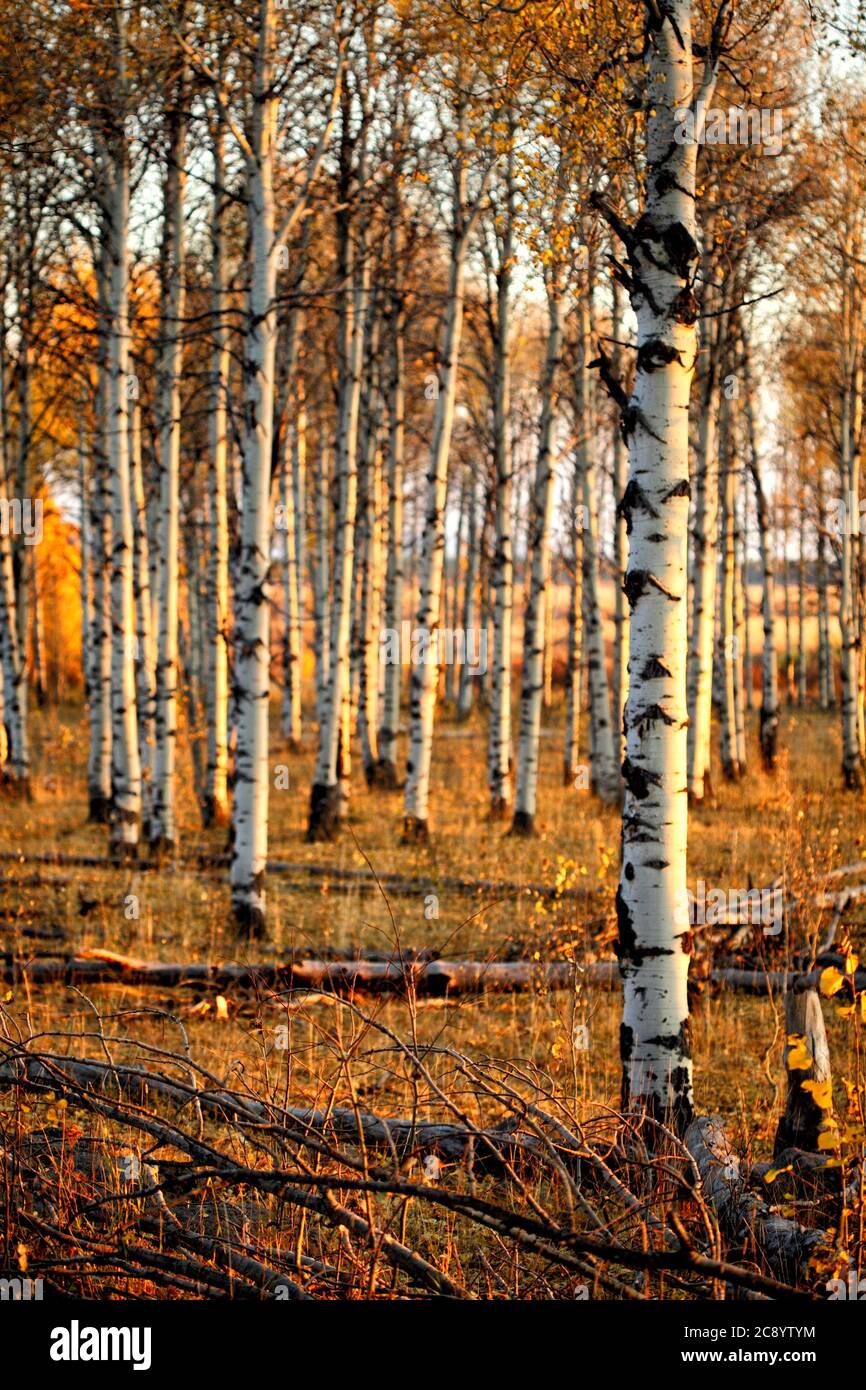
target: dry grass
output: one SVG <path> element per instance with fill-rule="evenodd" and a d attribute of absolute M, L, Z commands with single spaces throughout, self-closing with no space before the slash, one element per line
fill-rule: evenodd
<path fill-rule="evenodd" d="M 615 812 L 561 785 L 561 710 L 553 709 L 542 744 L 541 835 L 537 841 L 512 840 L 486 819 L 483 723 L 440 719 L 433 774 L 434 841 L 428 849 L 400 845 L 401 797 L 355 786 L 350 831 L 337 846 L 304 844 L 313 737 L 301 755 L 286 755 L 275 732 L 273 762 L 289 764 L 290 790 L 272 792 L 271 852 L 274 859 L 358 870 L 418 877 L 418 890 L 383 896 L 370 874 L 349 885 L 295 873 L 269 881 L 270 939 L 241 946 L 230 930 L 225 872 L 191 868 L 192 850 L 223 851 L 225 833 L 200 830 L 187 761 L 180 779 L 181 864 L 154 870 L 1 865 L 0 908 L 4 948 L 20 955 L 59 947 L 35 933 L 58 929 L 63 951 L 106 947 L 149 959 L 260 959 L 352 949 L 433 948 L 450 957 L 489 959 L 518 954 L 607 953 L 612 937 L 619 826 Z M 497 1121 L 513 1104 L 500 1090 L 503 1064 L 516 1095 L 544 1094 L 565 1124 L 610 1127 L 619 1100 L 618 995 L 601 989 L 455 999 L 306 1000 L 230 995 L 220 1010 L 206 993 L 95 986 L 87 992 L 22 986 L 4 1004 L 7 1034 L 35 1038 L 44 1051 L 142 1062 L 137 1043 L 188 1055 L 219 1080 L 277 1106 L 356 1104 L 366 1111 L 443 1120 L 443 1101 L 479 1125 Z M 738 786 L 718 785 L 713 803 L 693 811 L 689 878 L 722 887 L 761 886 L 783 871 L 795 895 L 823 870 L 862 855 L 862 805 L 840 789 L 837 729 L 833 717 L 788 711 L 782 729 L 783 763 L 772 780 L 756 769 Z M 695 1002 L 693 1041 L 699 1109 L 723 1114 L 742 1152 L 752 1158 L 769 1155 L 784 1090 L 780 1001 L 704 992 Z M 342 1195 L 349 1205 L 426 1257 L 462 1287 L 483 1296 L 561 1297 L 581 1273 L 547 1264 L 460 1214 L 396 1196 L 370 1197 Z M 79 710 L 63 709 L 35 717 L 35 796 L 32 804 L 5 806 L 0 851 L 102 856 L 105 830 L 87 825 L 84 786 L 85 731 Z M 328 1224 L 259 1194 L 257 1249 L 302 1252 L 340 1275 L 295 1271 L 303 1286 L 329 1296 L 389 1296 L 414 1284 L 377 1259 L 361 1259 Z M 0 1122 L 7 1153 L 40 1132 L 75 1135 L 141 1142 L 119 1119 L 59 1103 L 47 1086 L 41 1092 L 0 1091 Z M 137 1292 L 217 1296 L 236 1275 L 224 1262 L 210 1287 L 202 1273 L 185 1288 L 178 1273 L 131 1282 L 118 1266 L 75 1285 L 91 1296 Z M 531 893 L 457 892 L 436 883 L 440 876 L 561 884 L 579 894 L 544 900 Z M 831 1006 L 826 1015 L 837 1078 L 857 1075 L 853 1032 Z M 536 1174 L 527 1189 L 494 1183 L 499 1199 L 524 1211 L 536 1199 L 561 1217 L 561 1196 Z M 265 1155 L 248 1137 L 231 1132 L 225 1152 L 261 1168 Z M 80 1222 L 80 1194 L 69 1175 L 56 1179 L 67 1221 Z M 37 1251 L 57 1247 L 36 1225 L 15 1234 L 37 1265 Z M 119 1202 L 111 1230 L 148 1215 Z M 574 1050 L 575 1023 L 588 1025 L 589 1050 Z M 204 1116 L 200 1133 L 215 1143 L 226 1134 Z M 462 1070 L 457 1055 L 483 1064 L 483 1080 Z M 629 1284 L 657 1294 L 655 1283 L 631 1271 Z M 213 1252 L 197 1251 L 202 1270 L 220 1269 Z M 450 1175 L 457 1190 L 474 1190 L 471 1174 Z M 278 1026 L 288 1027 L 289 1049 L 274 1045 Z M 155 1150 L 162 1159 L 184 1155 L 170 1143 Z M 99 1031 L 131 1041 L 101 1044 Z M 430 916 L 430 892 L 438 897 L 438 916 Z M 130 894 L 138 898 L 139 916 L 130 916 Z M 402 1052 L 389 1035 L 409 1041 Z"/>

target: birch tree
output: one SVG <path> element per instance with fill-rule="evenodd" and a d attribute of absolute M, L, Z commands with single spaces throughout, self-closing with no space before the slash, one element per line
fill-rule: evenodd
<path fill-rule="evenodd" d="M 208 514 L 210 537 L 206 599 L 206 664 L 207 761 L 203 802 L 204 824 L 226 824 L 229 817 L 227 781 L 228 765 L 228 639 L 229 608 L 227 472 L 228 438 L 228 398 L 230 374 L 230 343 L 226 314 L 228 306 L 226 232 L 227 190 L 225 184 L 225 116 L 218 101 L 211 117 L 211 147 L 213 185 L 210 228 L 211 242 L 211 367 L 208 427 L 209 431 Z"/>
<path fill-rule="evenodd" d="M 127 102 L 127 41 L 125 9 L 114 9 L 116 56 L 114 79 L 119 118 L 106 143 L 104 161 L 107 214 L 106 223 L 109 268 L 108 323 L 107 456 L 111 479 L 111 594 L 112 628 L 111 691 L 113 797 L 111 819 L 111 843 L 114 854 L 135 855 L 141 827 L 141 767 L 139 749 L 135 669 L 136 637 L 133 586 L 133 535 L 129 456 L 128 390 L 129 386 L 129 300 L 128 277 L 129 152 L 125 127 Z"/>
<path fill-rule="evenodd" d="M 450 254 L 446 302 L 439 359 L 439 381 L 426 482 L 424 531 L 421 562 L 420 593 L 416 627 L 421 658 L 413 664 L 410 681 L 410 740 L 404 796 L 404 840 L 427 840 L 429 833 L 429 798 L 434 716 L 439 668 L 438 631 L 445 544 L 445 508 L 448 464 L 457 390 L 464 307 L 466 261 L 471 237 L 477 221 L 494 161 L 489 158 L 474 191 L 470 191 L 470 170 L 467 149 L 470 134 L 469 99 L 470 76 L 463 57 L 458 58 L 453 78 L 453 127 L 450 140 Z"/>
<path fill-rule="evenodd" d="M 674 136 L 685 112 L 696 122 L 691 134 L 700 135 L 701 115 L 712 95 L 719 52 L 728 23 L 726 3 L 719 8 L 710 35 L 702 80 L 695 82 L 691 0 L 672 0 L 663 8 L 647 6 L 646 37 L 646 200 L 637 224 L 629 226 L 607 211 L 627 250 L 631 300 L 638 326 L 635 384 L 625 421 L 629 439 L 629 479 L 622 505 L 629 534 L 629 559 L 625 585 L 630 607 L 630 685 L 625 714 L 626 754 L 623 771 L 626 786 L 622 822 L 622 867 L 617 899 L 620 968 L 624 991 L 621 1036 L 624 1105 L 644 1109 L 682 1125 L 691 1118 L 693 1101 L 687 991 L 689 953 L 686 897 L 687 765 L 686 652 L 687 648 L 688 442 L 689 397 L 697 349 L 695 279 L 699 264 L 695 198 L 696 142 Z"/>
<path fill-rule="evenodd" d="M 237 734 L 232 826 L 233 836 L 230 875 L 233 914 L 239 929 L 258 936 L 265 930 L 265 875 L 267 852 L 270 645 L 268 581 L 271 533 L 270 494 L 276 334 L 276 275 L 282 247 L 289 241 L 307 205 L 310 190 L 328 145 L 342 72 L 342 55 L 338 52 L 330 79 L 331 89 L 323 122 L 286 213 L 277 218 L 274 194 L 275 162 L 280 138 L 275 9 L 273 0 L 260 0 L 252 88 L 245 130 L 233 125 L 245 159 L 245 192 L 251 260 L 244 333 L 244 429 L 242 451 L 242 512 L 237 591 L 235 597 L 237 640 L 236 666 Z"/>
<path fill-rule="evenodd" d="M 157 854 L 170 854 L 176 845 L 176 773 L 178 722 L 179 497 L 181 430 L 180 405 L 180 374 L 183 350 L 183 321 L 185 300 L 184 237 L 187 78 L 182 64 L 180 73 L 175 72 L 165 110 L 166 158 L 163 197 L 162 297 L 158 378 L 159 482 L 158 566 L 158 614 L 154 777 L 150 835 L 151 851 Z"/>

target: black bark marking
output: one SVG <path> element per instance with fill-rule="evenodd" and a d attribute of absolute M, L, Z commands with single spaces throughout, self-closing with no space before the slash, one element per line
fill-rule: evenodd
<path fill-rule="evenodd" d="M 675 498 L 684 497 L 691 498 L 691 487 L 688 479 L 682 479 L 671 488 L 665 495 L 662 501 L 668 501 Z"/>
<path fill-rule="evenodd" d="M 642 344 L 638 350 L 637 357 L 637 370 L 649 374 L 668 366 L 675 361 L 681 361 L 679 352 L 676 348 L 658 338 L 651 338 Z"/>
<path fill-rule="evenodd" d="M 659 514 L 646 493 L 634 477 L 628 482 L 617 508 L 617 514 L 625 520 L 628 535 L 632 534 L 632 516 L 635 509 L 640 508 L 656 519 Z"/>
<path fill-rule="evenodd" d="M 626 443 L 639 425 L 654 439 L 663 444 L 660 436 L 652 429 L 643 413 L 637 405 L 632 402 L 622 414 L 622 433 Z"/>
<path fill-rule="evenodd" d="M 615 953 L 620 961 L 632 958 L 637 946 L 637 939 L 634 929 L 631 911 L 623 896 L 620 884 L 617 889 L 615 902 L 618 928 L 618 941 L 615 947 Z"/>
<path fill-rule="evenodd" d="M 626 757 L 622 764 L 622 774 L 629 792 L 638 800 L 646 799 L 651 793 L 652 787 L 661 784 L 661 775 L 639 767 Z"/>
<path fill-rule="evenodd" d="M 633 569 L 628 571 L 623 582 L 623 590 L 627 597 L 631 611 L 634 611 L 635 606 L 646 590 L 649 577 L 648 571 Z"/>
<path fill-rule="evenodd" d="M 687 326 L 692 326 L 697 320 L 699 313 L 699 306 L 697 298 L 690 288 L 685 287 L 678 294 L 672 302 L 669 311 L 669 316 L 675 321 Z"/>
<path fill-rule="evenodd" d="M 659 704 L 655 703 L 650 705 L 633 719 L 632 728 L 641 728 L 645 725 L 660 721 L 670 726 L 676 722 L 673 716 L 669 715 Z"/>

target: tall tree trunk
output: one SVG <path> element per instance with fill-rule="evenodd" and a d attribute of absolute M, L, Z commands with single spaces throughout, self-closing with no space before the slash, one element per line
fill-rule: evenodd
<path fill-rule="evenodd" d="M 827 540 L 825 513 L 826 508 L 823 469 L 819 467 L 817 483 L 817 559 L 816 574 L 818 597 L 819 702 L 822 710 L 831 709 L 835 702 L 835 684 L 830 643 Z"/>
<path fill-rule="evenodd" d="M 478 596 L 482 538 L 482 528 L 478 523 L 478 501 L 474 474 L 469 471 L 464 480 L 464 502 L 467 515 L 467 535 L 461 623 L 464 634 L 468 634 L 486 621 L 481 612 L 483 606 Z M 471 713 L 476 692 L 477 677 L 473 675 L 469 662 L 465 657 L 460 667 L 457 706 L 457 717 L 461 720 L 467 719 Z M 459 575 L 460 548 L 458 544 L 456 562 Z"/>
<path fill-rule="evenodd" d="M 315 488 L 316 518 L 314 587 L 314 611 L 316 686 L 316 719 L 321 732 L 327 697 L 329 676 L 330 624 L 329 594 L 330 590 L 330 562 L 329 503 L 331 486 L 330 469 L 330 452 L 320 437 L 316 459 Z"/>
<path fill-rule="evenodd" d="M 728 780 L 739 780 L 740 770 L 737 749 L 736 706 L 736 649 L 735 612 L 736 561 L 735 523 L 737 479 L 734 436 L 731 406 L 727 400 L 723 400 L 720 413 L 719 446 L 720 537 L 721 543 L 719 666 L 721 681 L 721 762 L 724 775 Z"/>
<path fill-rule="evenodd" d="M 341 208 L 337 215 L 341 283 L 346 287 L 341 301 L 340 344 L 340 390 L 332 598 L 328 674 L 321 710 L 318 753 L 311 794 L 307 834 L 308 841 L 334 839 L 347 810 L 350 763 L 351 633 L 353 601 L 354 547 L 358 482 L 358 430 L 370 272 L 362 221 L 357 255 L 353 255 L 347 206 L 352 182 L 351 155 L 351 116 L 349 96 L 344 92 L 340 160 Z M 364 157 L 363 148 L 357 186 L 364 189 Z"/>
<path fill-rule="evenodd" d="M 546 579 L 544 611 L 545 619 L 544 640 L 542 656 L 543 664 L 543 709 L 548 710 L 552 709 L 553 695 L 553 664 L 555 640 L 555 627 L 554 623 L 556 596 L 556 578 L 553 557 L 549 551 Z"/>
<path fill-rule="evenodd" d="M 719 410 L 720 346 L 717 326 L 708 346 L 706 375 L 702 390 L 696 467 L 696 494 L 692 540 L 692 620 L 688 667 L 688 704 L 690 715 L 688 734 L 688 792 L 695 801 L 702 801 L 711 789 L 710 776 L 713 656 L 715 621 L 718 509 L 717 423 Z"/>
<path fill-rule="evenodd" d="M 31 794 L 27 704 L 27 681 L 25 656 L 19 641 L 16 611 L 16 595 L 12 548 L 7 528 L 0 526 L 0 656 L 2 660 L 3 716 L 7 737 L 7 758 L 3 766 L 3 786 L 13 795 L 29 800 Z M 6 418 L 4 395 L 6 374 L 4 350 L 5 330 L 0 323 L 0 498 L 7 499 L 6 437 L 4 423 Z"/>
<path fill-rule="evenodd" d="M 176 790 L 178 651 L 179 507 L 180 431 L 180 372 L 182 356 L 182 323 L 185 297 L 184 274 L 184 169 L 186 124 L 184 84 L 180 84 L 173 104 L 167 112 L 168 156 L 164 196 L 163 297 L 161 354 L 158 375 L 159 405 L 159 579 L 154 782 L 150 848 L 159 854 L 172 852 L 176 842 Z"/>
<path fill-rule="evenodd" d="M 301 683 L 302 679 L 302 634 L 299 602 L 300 534 L 302 523 L 296 508 L 298 491 L 294 479 L 305 469 L 306 447 L 306 409 L 301 379 L 297 377 L 288 387 L 294 402 L 293 418 L 287 424 L 281 455 L 280 484 L 284 524 L 284 609 L 282 730 L 291 750 L 296 751 L 301 747 L 302 727 Z"/>
<path fill-rule="evenodd" d="M 361 462 L 358 538 L 356 549 L 356 567 L 359 572 L 357 620 L 358 629 L 357 656 L 359 685 L 358 728 L 363 768 L 368 786 L 374 783 L 378 761 L 378 682 L 379 646 L 376 624 L 376 604 L 379 519 L 378 515 L 380 454 L 380 402 L 377 371 L 375 365 L 378 353 L 378 322 L 371 324 L 369 332 L 369 351 L 368 388 L 365 401 L 363 440 Z"/>
<path fill-rule="evenodd" d="M 269 775 L 270 614 L 271 482 L 277 321 L 275 304 L 277 255 L 273 186 L 277 104 L 273 90 L 274 0 L 261 0 L 250 141 L 246 162 L 246 193 L 251 263 L 245 325 L 244 364 L 245 427 L 242 448 L 242 507 L 236 614 L 235 682 L 237 694 L 237 733 L 232 820 L 232 854 L 230 870 L 232 913 L 239 932 L 262 936 L 266 923 L 265 877 L 267 854 Z"/>
<path fill-rule="evenodd" d="M 109 288 L 106 450 L 111 480 L 111 606 L 112 630 L 111 689 L 113 800 L 110 827 L 111 850 L 114 855 L 135 856 L 139 840 L 142 804 L 135 668 L 136 641 L 133 581 L 133 534 L 130 475 L 128 404 L 129 375 L 128 266 L 129 177 L 127 136 L 122 123 L 106 153 L 107 185 L 110 190 L 110 210 L 104 227 L 108 238 Z M 124 18 L 118 17 L 118 46 L 119 100 L 123 112 L 126 56 Z"/>
<path fill-rule="evenodd" d="M 846 276 L 843 304 L 843 370 L 844 376 L 841 433 L 840 480 L 843 499 L 843 520 L 840 568 L 841 572 L 839 615 L 841 634 L 841 707 L 843 757 L 842 768 L 844 784 L 849 789 L 860 789 L 864 780 L 862 751 L 860 740 L 858 709 L 859 684 L 858 657 L 856 562 L 857 549 L 855 531 L 859 527 L 860 443 L 862 428 L 863 388 L 863 361 L 862 306 L 855 276 Z"/>
<path fill-rule="evenodd" d="M 584 525 L 583 484 L 581 468 L 575 456 L 572 479 L 570 531 L 572 539 L 571 572 L 569 578 L 569 602 L 568 645 L 566 679 L 566 722 L 564 768 L 564 786 L 581 788 L 581 770 L 579 758 L 582 667 L 581 663 L 583 620 Z"/>
<path fill-rule="evenodd" d="M 513 124 L 509 113 L 509 152 L 506 163 L 503 220 L 496 273 L 496 326 L 493 356 L 493 441 L 495 476 L 495 533 L 492 576 L 494 603 L 493 642 L 493 667 L 488 746 L 488 779 L 491 819 L 510 817 L 512 804 L 511 767 L 511 744 L 513 569 L 512 505 L 513 462 L 510 429 L 511 356 L 510 350 L 511 282 L 513 254 L 514 180 Z"/>
<path fill-rule="evenodd" d="M 405 400 L 405 305 L 399 276 L 397 226 L 392 219 L 391 244 L 394 282 L 392 287 L 389 320 L 391 339 L 389 397 L 388 508 L 388 533 L 383 625 L 386 635 L 402 632 L 403 598 L 403 487 Z M 402 676 L 400 643 L 385 662 L 382 719 L 379 730 L 379 766 L 376 779 L 382 786 L 394 788 L 398 785 L 397 754 Z"/>
<path fill-rule="evenodd" d="M 763 487 L 757 445 L 753 390 L 748 342 L 743 340 L 744 401 L 745 419 L 748 442 L 748 458 L 755 493 L 758 535 L 762 577 L 762 625 L 763 629 L 761 702 L 759 726 L 759 738 L 763 763 L 766 770 L 774 771 L 776 760 L 779 718 L 778 665 L 775 637 L 775 581 L 772 540 L 772 522 L 769 503 Z"/>
<path fill-rule="evenodd" d="M 807 663 L 805 641 L 806 601 L 806 559 L 805 555 L 806 533 L 806 503 L 804 483 L 801 477 L 798 498 L 798 647 L 797 670 L 797 701 L 801 707 L 805 706 L 807 690 Z"/>
<path fill-rule="evenodd" d="M 695 280 L 699 265 L 695 192 L 696 143 L 678 143 L 674 136 L 677 115 L 694 101 L 691 0 L 671 0 L 662 10 L 650 8 L 646 73 L 654 101 L 646 122 L 647 200 L 637 225 L 626 232 L 631 272 L 631 298 L 638 325 L 637 376 L 628 412 L 630 476 L 622 506 L 631 538 L 626 590 L 630 605 L 630 686 L 625 716 L 627 751 L 623 769 L 626 787 L 622 821 L 622 867 L 617 899 L 619 934 L 618 954 L 624 989 L 621 1046 L 624 1108 L 645 1109 L 681 1127 L 691 1118 L 693 1105 L 687 988 L 690 942 L 686 888 L 687 818 L 687 736 L 686 673 L 688 584 L 687 573 L 689 490 L 688 426 L 690 390 L 697 350 Z M 709 104 L 714 83 L 711 54 L 697 97 Z"/>
<path fill-rule="evenodd" d="M 560 287 L 552 273 L 548 285 L 548 308 L 549 322 L 543 384 L 538 456 L 536 464 L 531 526 L 528 543 L 532 558 L 529 592 L 525 606 L 516 791 L 512 833 L 526 836 L 534 834 L 537 797 L 541 714 L 544 678 L 543 657 L 546 627 L 545 611 L 548 594 L 547 578 L 549 567 L 550 532 L 556 473 L 554 451 L 558 379 L 563 347 L 563 305 Z"/>
<path fill-rule="evenodd" d="M 230 344 L 226 315 L 227 307 L 225 231 L 226 203 L 222 118 L 219 112 L 215 115 L 212 147 L 214 190 L 211 217 L 211 302 L 212 310 L 209 420 L 208 518 L 210 534 L 207 564 L 205 694 L 207 734 L 207 758 L 202 806 L 204 825 L 224 825 L 228 823 L 228 636 L 229 606 L 227 475 L 228 433 L 228 398 L 230 371 Z"/>
<path fill-rule="evenodd" d="M 438 649 L 441 593 L 445 545 L 445 506 L 447 494 L 447 475 L 456 397 L 464 306 L 464 279 L 469 237 L 477 212 L 467 216 L 465 163 L 461 148 L 454 172 L 450 267 L 439 375 L 440 379 L 426 482 L 425 515 L 417 627 L 423 658 L 412 665 L 410 684 L 410 741 L 404 797 L 404 840 L 425 840 L 429 833 L 429 796 L 434 718 L 439 668 Z M 460 130 L 465 133 L 465 112 L 461 109 Z"/>
<path fill-rule="evenodd" d="M 592 790 L 607 804 L 617 801 L 620 794 L 620 780 L 617 754 L 611 721 L 600 589 L 600 565 L 598 535 L 598 503 L 592 435 L 592 417 L 588 363 L 591 349 L 590 306 L 591 287 L 588 283 L 578 307 L 580 342 L 575 385 L 575 399 L 578 435 L 577 468 L 581 479 L 584 523 L 583 542 L 584 583 L 583 590 L 590 738 L 590 778 Z"/>
<path fill-rule="evenodd" d="M 38 706 L 42 708 L 46 704 L 48 696 L 42 601 L 35 550 L 31 547 L 25 552 L 27 581 L 30 594 L 31 628 L 31 640 L 33 683 Z"/>
<path fill-rule="evenodd" d="M 98 823 L 108 822 L 112 798 L 112 772 L 111 675 L 112 659 L 111 592 L 109 582 L 110 552 L 110 480 L 105 445 L 105 422 L 107 407 L 107 268 L 107 254 L 98 279 L 100 306 L 99 362 L 94 404 L 94 418 L 92 444 L 93 474 L 90 499 L 91 513 L 91 557 L 93 581 L 92 671 L 91 700 L 89 713 L 90 737 L 88 771 L 89 820 Z"/>
<path fill-rule="evenodd" d="M 788 448 L 786 444 L 783 465 L 782 548 L 782 555 L 784 574 L 784 624 L 785 636 L 784 681 L 787 704 L 793 704 L 795 691 L 794 670 L 794 648 L 792 638 L 792 611 L 790 587 L 791 578 L 789 552 L 791 499 L 790 494 L 790 473 Z"/>
<path fill-rule="evenodd" d="M 753 656 L 751 640 L 751 606 L 749 580 L 750 512 L 749 501 L 749 490 L 744 476 L 740 489 L 742 510 L 741 515 L 741 528 L 742 544 L 740 568 L 740 591 L 742 611 L 744 707 L 746 714 L 751 711 L 754 704 L 753 681 Z M 742 438 L 740 447 L 746 449 L 746 441 Z"/>
<path fill-rule="evenodd" d="M 735 473 L 733 527 L 734 559 L 733 598 L 733 639 L 734 715 L 737 759 L 740 777 L 744 776 L 747 768 L 745 685 L 744 673 L 746 661 L 745 635 L 746 621 L 745 617 L 743 575 L 743 536 L 741 527 L 743 483 L 740 431 L 738 427 L 735 432 L 735 451 L 734 455 Z M 739 426 L 740 416 L 737 410 L 736 422 Z"/>
<path fill-rule="evenodd" d="M 140 406 L 134 401 L 129 412 L 130 423 L 129 442 L 133 536 L 133 588 L 137 635 L 135 646 L 135 661 L 138 738 L 142 777 L 142 837 L 150 840 L 151 827 L 154 763 L 156 677 L 156 656 L 152 623 L 152 600 L 150 592 L 150 562 L 147 507 L 144 486 L 141 450 L 142 446 Z"/>
<path fill-rule="evenodd" d="M 615 511 L 614 538 L 614 576 L 615 584 L 613 694 L 614 733 L 619 754 L 624 753 L 623 734 L 623 712 L 628 690 L 628 665 L 629 613 L 623 585 L 627 561 L 628 546 L 626 524 L 620 508 L 626 485 L 628 459 L 619 419 L 614 422 L 612 447 L 613 455 L 613 499 Z M 612 286 L 612 335 L 611 366 L 615 379 L 620 380 L 622 369 L 622 353 L 619 339 L 622 328 L 622 292 L 618 281 L 614 279 Z"/>

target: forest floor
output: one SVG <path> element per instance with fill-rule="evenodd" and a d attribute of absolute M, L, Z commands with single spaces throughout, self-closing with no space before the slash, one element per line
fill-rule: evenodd
<path fill-rule="evenodd" d="M 431 845 L 401 845 L 401 794 L 367 789 L 356 764 L 349 825 L 337 845 L 304 842 L 315 735 L 308 727 L 303 752 L 287 754 L 273 715 L 270 859 L 291 866 L 268 880 L 269 936 L 263 942 L 238 942 L 230 923 L 227 869 L 200 860 L 226 851 L 226 830 L 202 831 L 194 798 L 188 737 L 181 741 L 178 858 L 156 869 L 40 863 L 35 856 L 104 857 L 106 827 L 88 825 L 85 781 L 86 727 L 80 707 L 33 713 L 34 798 L 29 804 L 6 802 L 0 829 L 0 950 L 20 959 L 108 950 L 146 961 L 266 962 L 365 951 L 386 953 L 426 948 L 450 960 L 587 960 L 613 956 L 619 812 L 562 783 L 562 709 L 558 690 L 542 738 L 538 839 L 516 839 L 487 817 L 484 767 L 486 720 L 478 711 L 462 725 L 440 710 L 434 751 Z M 412 994 L 298 997 L 246 989 L 216 989 L 18 983 L 4 991 L 4 1034 L 49 1052 L 155 1066 L 156 1048 L 195 1063 L 222 1083 L 284 1106 L 354 1106 L 384 1116 L 493 1122 L 532 1089 L 572 1125 L 609 1126 L 619 1104 L 619 990 L 582 987 L 578 967 L 571 989 L 429 998 Z M 862 800 L 841 790 L 838 716 L 788 708 L 782 719 L 779 767 L 772 778 L 760 770 L 750 714 L 749 774 L 736 785 L 717 782 L 711 800 L 690 812 L 689 882 L 729 890 L 766 886 L 783 873 L 788 893 L 813 892 L 824 871 L 865 857 Z M 769 1158 L 785 1093 L 783 1001 L 777 996 L 751 996 L 702 987 L 693 1000 L 692 1038 L 697 1108 L 722 1115 L 738 1152 L 748 1160 Z M 483 1296 L 563 1296 L 575 1272 L 518 1260 L 501 1235 L 466 1227 L 462 1215 L 391 1196 L 385 1225 L 463 1287 Z M 46 1086 L 28 1097 L 18 1088 L 0 1089 L 0 1140 L 32 1143 L 41 1132 L 56 1146 L 73 1123 L 72 1138 L 120 1132 L 110 1116 L 81 1113 Z M 343 1252 L 296 1212 L 275 1224 L 270 1206 L 270 1247 L 311 1250 L 331 1275 L 306 1271 L 300 1283 L 327 1296 L 384 1292 L 371 1265 Z M 180 1275 L 98 1274 L 98 1264 L 52 1276 L 92 1297 L 184 1290 Z M 837 1088 L 858 1074 L 858 1030 L 824 1004 Z M 39 1251 L 57 1250 L 58 1232 L 38 1218 L 16 1234 L 37 1269 Z M 754 951 L 783 964 L 785 944 L 765 938 L 757 927 Z M 414 880 L 391 891 L 376 882 L 390 874 Z M 370 1199 L 343 1195 L 351 1209 L 370 1214 Z M 816 911 L 800 932 L 820 930 L 829 914 Z M 162 1158 L 185 1157 L 170 1139 L 158 1146 Z M 864 934 L 855 914 L 846 918 L 855 946 Z M 454 878 L 487 882 L 483 888 L 450 886 Z M 247 1137 L 231 1136 L 252 1163 Z M 199 1134 L 211 1133 L 211 1121 L 198 1116 Z M 206 1289 L 202 1272 L 186 1296 Z M 204 1268 L 220 1256 L 198 1250 Z M 437 1166 L 425 1175 L 444 1181 Z"/>

